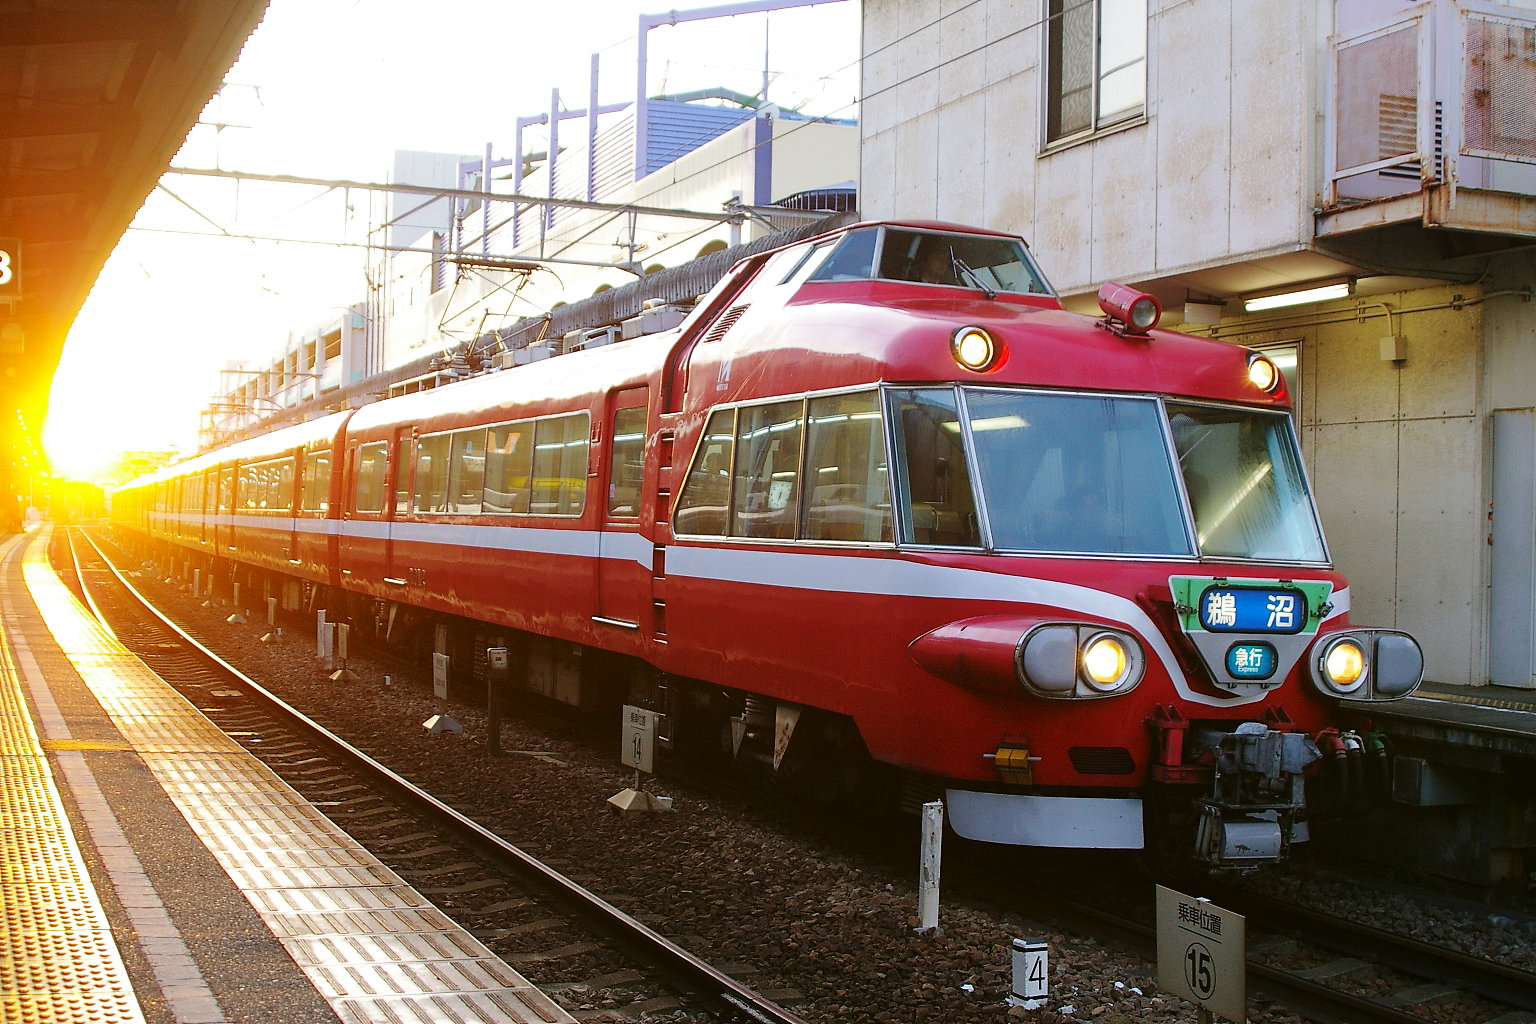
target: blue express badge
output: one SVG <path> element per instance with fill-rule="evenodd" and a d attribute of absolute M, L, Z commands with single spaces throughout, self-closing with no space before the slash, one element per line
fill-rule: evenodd
<path fill-rule="evenodd" d="M 1267 642 L 1233 644 L 1228 650 L 1226 656 L 1226 667 L 1229 675 L 1238 680 L 1264 680 L 1274 675 L 1277 664 L 1277 654 L 1275 648 Z"/>
<path fill-rule="evenodd" d="M 1199 623 L 1206 631 L 1217 632 L 1271 633 L 1292 634 L 1300 632 L 1308 621 L 1306 598 L 1299 590 L 1238 587 L 1212 586 L 1201 593 L 1197 609 Z"/>

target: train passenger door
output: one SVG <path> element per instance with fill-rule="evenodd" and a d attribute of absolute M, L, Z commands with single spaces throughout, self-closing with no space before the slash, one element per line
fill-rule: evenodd
<path fill-rule="evenodd" d="M 234 465 L 226 465 L 217 470 L 217 493 L 215 505 L 214 529 L 215 533 L 214 541 L 216 550 L 233 549 L 235 545 L 234 536 L 234 523 L 237 483 L 237 471 Z"/>
<path fill-rule="evenodd" d="M 597 579 L 597 620 L 629 628 L 638 628 L 642 610 L 649 605 L 652 544 L 640 531 L 649 391 L 643 386 L 611 392 L 607 418 L 607 486 L 603 492 L 598 540 Z"/>
<path fill-rule="evenodd" d="M 342 576 L 351 578 L 365 588 L 376 589 L 387 574 L 388 509 L 392 508 L 388 443 L 384 441 L 352 443 L 348 448 L 343 501 L 343 517 L 347 522 L 342 531 L 340 559 Z"/>

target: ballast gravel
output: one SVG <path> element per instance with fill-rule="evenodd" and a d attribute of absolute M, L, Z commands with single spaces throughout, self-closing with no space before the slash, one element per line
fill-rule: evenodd
<path fill-rule="evenodd" d="M 916 935 L 918 850 L 913 835 L 910 874 L 860 856 L 729 799 L 692 794 L 683 783 L 653 779 L 649 788 L 673 797 L 671 813 L 621 816 L 606 801 L 635 782 L 634 772 L 580 742 L 561 738 L 512 710 L 502 728 L 500 757 L 490 754 L 483 710 L 432 696 L 430 679 L 357 657 L 346 665 L 357 681 L 333 682 L 315 656 L 313 635 L 292 630 L 263 644 L 265 624 L 228 624 L 229 607 L 209 607 L 147 575 L 139 584 L 232 663 L 332 730 L 703 959 L 814 1023 L 995 1024 L 1014 1021 L 1185 1024 L 1196 1018 L 1195 1006 L 1156 988 L 1154 963 L 994 908 L 944 900 L 938 934 Z M 1528 969 L 1535 967 L 1530 925 L 1476 906 L 1447 903 L 1426 916 L 1422 898 L 1362 890 L 1356 882 L 1318 885 L 1279 875 L 1267 883 L 1299 901 L 1322 905 Z M 1043 1006 L 1011 1006 L 1011 943 L 1016 936 L 1047 944 L 1050 990 Z M 580 1020 L 629 1021 L 619 993 L 576 986 L 558 996 Z M 1256 1024 L 1286 1024 L 1304 1019 L 1250 997 L 1248 1020 Z M 422 723 L 444 714 L 462 726 L 462 732 L 430 733 Z M 1425 1020 L 1457 1020 L 1457 1014 L 1425 1009 Z M 652 1019 L 693 1019 L 683 1011 Z"/>

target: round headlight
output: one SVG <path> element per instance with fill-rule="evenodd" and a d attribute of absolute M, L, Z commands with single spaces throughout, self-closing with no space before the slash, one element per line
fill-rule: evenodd
<path fill-rule="evenodd" d="M 1264 392 L 1271 392 L 1276 389 L 1281 379 L 1281 375 L 1278 368 L 1272 361 L 1265 357 L 1256 355 L 1250 359 L 1248 367 L 1248 375 L 1250 382 Z"/>
<path fill-rule="evenodd" d="M 1129 657 L 1121 640 L 1114 635 L 1102 634 L 1091 639 L 1083 648 L 1082 663 L 1085 682 L 1097 690 L 1111 690 L 1123 681 L 1129 664 Z"/>
<path fill-rule="evenodd" d="M 1149 330 L 1156 325 L 1160 318 L 1161 308 L 1156 298 L 1150 295 L 1143 295 L 1131 304 L 1129 308 L 1129 324 L 1134 330 L 1142 332 Z"/>
<path fill-rule="evenodd" d="M 1330 687 L 1342 693 L 1349 693 L 1359 688 L 1365 680 L 1365 653 L 1355 639 L 1345 638 L 1335 642 L 1326 649 L 1322 659 L 1323 676 Z"/>
<path fill-rule="evenodd" d="M 952 349 L 955 360 L 963 367 L 972 371 L 981 372 L 991 368 L 997 360 L 998 348 L 994 340 L 988 332 L 978 327 L 965 327 L 955 332 L 952 338 Z"/>

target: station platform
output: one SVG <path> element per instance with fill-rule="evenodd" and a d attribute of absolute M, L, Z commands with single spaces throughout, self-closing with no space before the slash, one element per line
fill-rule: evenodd
<path fill-rule="evenodd" d="M 275 1024 L 469 1021 L 570 1024 L 572 1017 L 381 864 L 153 674 L 83 610 L 47 564 L 48 528 L 0 540 L 0 1018 L 8 1021 Z"/>
<path fill-rule="evenodd" d="M 1374 727 L 1397 739 L 1485 752 L 1491 755 L 1536 759 L 1536 690 L 1494 686 L 1463 687 L 1427 682 L 1412 696 L 1389 702 L 1344 702 L 1345 708 L 1370 719 Z"/>

